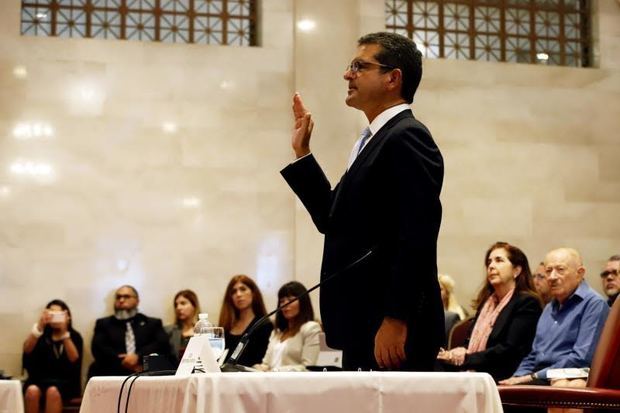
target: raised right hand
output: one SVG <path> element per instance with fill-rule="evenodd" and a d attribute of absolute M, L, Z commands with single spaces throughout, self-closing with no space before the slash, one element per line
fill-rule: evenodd
<path fill-rule="evenodd" d="M 294 127 L 292 137 L 292 147 L 297 158 L 304 156 L 310 153 L 310 149 L 309 145 L 314 123 L 311 117 L 311 113 L 306 109 L 298 92 L 294 94 L 292 107 L 294 118 Z"/>

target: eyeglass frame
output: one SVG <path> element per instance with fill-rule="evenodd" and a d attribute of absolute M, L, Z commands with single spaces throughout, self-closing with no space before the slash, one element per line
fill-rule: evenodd
<path fill-rule="evenodd" d="M 128 300 L 132 298 L 137 298 L 137 296 L 132 294 L 115 294 L 115 299 L 116 301 L 123 300 Z"/>
<path fill-rule="evenodd" d="M 382 68 L 386 68 L 390 70 L 394 70 L 399 68 L 394 66 L 382 64 L 377 62 L 371 62 L 363 60 L 354 60 L 346 67 L 346 71 L 352 73 L 356 75 L 368 68 L 365 66 L 376 66 Z"/>
<path fill-rule="evenodd" d="M 606 270 L 600 273 L 600 277 L 602 278 L 606 278 L 610 275 L 612 275 L 614 277 L 618 277 L 620 274 L 620 273 L 618 270 L 614 269 L 615 270 Z"/>

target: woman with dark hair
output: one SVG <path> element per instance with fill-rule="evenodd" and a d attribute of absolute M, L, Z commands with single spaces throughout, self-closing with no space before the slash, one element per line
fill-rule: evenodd
<path fill-rule="evenodd" d="M 41 401 L 47 413 L 58 413 L 62 411 L 63 401 L 81 396 L 81 369 L 83 341 L 81 335 L 72 327 L 70 310 L 64 301 L 56 299 L 47 304 L 38 321 L 33 326 L 23 345 L 23 365 L 28 373 L 28 378 L 25 383 L 25 413 L 39 413 Z"/>
<path fill-rule="evenodd" d="M 271 335 L 266 353 L 261 364 L 256 364 L 255 368 L 265 371 L 306 371 L 306 366 L 315 364 L 319 353 L 319 335 L 322 327 L 314 320 L 314 311 L 308 295 L 303 295 L 307 290 L 300 282 L 292 281 L 282 286 L 278 292 L 278 305 L 283 308 L 276 314 L 276 327 Z M 299 296 L 299 300 L 286 305 Z"/>
<path fill-rule="evenodd" d="M 485 256 L 486 277 L 485 282 L 473 304 L 477 312 L 469 336 L 467 348 L 459 347 L 446 351 L 440 351 L 438 359 L 453 369 L 460 370 L 472 370 L 489 373 L 497 381 L 511 376 L 523 358 L 529 353 L 535 334 L 537 322 L 542 310 L 542 304 L 531 283 L 531 273 L 527 258 L 519 248 L 504 242 L 497 242 L 488 249 Z"/>
<path fill-rule="evenodd" d="M 174 324 L 164 326 L 164 329 L 168 335 L 171 352 L 171 361 L 177 366 L 194 332 L 194 325 L 198 319 L 198 315 L 200 311 L 199 301 L 196 293 L 189 289 L 185 289 L 176 293 L 173 300 L 173 304 L 175 311 L 175 320 Z"/>
<path fill-rule="evenodd" d="M 245 331 L 252 326 L 262 317 L 266 315 L 266 310 L 261 292 L 255 282 L 246 275 L 234 275 L 227 286 L 220 313 L 219 325 L 225 329 L 225 342 L 228 350 L 226 362 L 236 347 Z M 238 363 L 245 366 L 251 366 L 260 362 L 265 354 L 273 326 L 268 319 L 264 324 L 258 327 L 254 332 L 244 351 L 239 358 Z"/>

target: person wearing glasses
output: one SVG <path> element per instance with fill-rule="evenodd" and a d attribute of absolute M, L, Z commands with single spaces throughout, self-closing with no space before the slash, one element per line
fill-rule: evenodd
<path fill-rule="evenodd" d="M 498 382 L 502 385 L 533 384 L 552 384 L 547 376 L 548 369 L 581 368 L 590 367 L 596 345 L 609 311 L 608 307 L 603 298 L 589 286 L 585 280 L 586 271 L 580 253 L 572 248 L 557 248 L 547 254 L 544 261 L 548 281 L 553 299 L 545 307 L 536 327 L 536 332 L 531 351 L 521 362 L 511 377 Z"/>
<path fill-rule="evenodd" d="M 91 350 L 95 360 L 90 369 L 89 376 L 106 375 L 128 375 L 142 370 L 142 356 L 153 353 L 165 355 L 170 354 L 168 336 L 164 330 L 160 319 L 148 317 L 138 311 L 139 297 L 137 290 L 131 285 L 123 285 L 115 291 L 114 315 L 97 320 L 92 341 Z"/>
<path fill-rule="evenodd" d="M 600 273 L 603 289 L 608 299 L 607 303 L 611 307 L 618 296 L 620 292 L 620 254 L 610 256 L 604 270 Z"/>
<path fill-rule="evenodd" d="M 532 279 L 534 287 L 536 291 L 545 305 L 550 302 L 553 298 L 550 292 L 550 287 L 547 278 L 544 262 L 540 262 L 536 269 L 535 273 L 532 275 Z"/>
<path fill-rule="evenodd" d="M 342 272 L 321 287 L 320 308 L 328 346 L 343 350 L 343 370 L 382 369 L 432 371 L 439 347 L 444 341 L 444 316 L 437 276 L 437 240 L 442 214 L 440 199 L 444 170 L 442 156 L 428 129 L 413 116 L 411 105 L 422 76 L 422 54 L 411 39 L 393 33 L 382 32 L 365 35 L 358 40 L 357 49 L 343 76 L 347 86 L 345 104 L 366 114 L 368 124 L 353 147 L 345 173 L 333 189 L 310 149 L 313 119 L 298 93 L 293 96 L 294 127 L 291 141 L 296 160 L 282 170 L 281 174 L 309 212 L 318 230 L 325 235 L 321 274 L 322 281 L 335 273 Z"/>

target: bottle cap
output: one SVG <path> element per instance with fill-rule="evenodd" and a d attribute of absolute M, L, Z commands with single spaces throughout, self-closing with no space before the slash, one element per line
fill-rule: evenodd
<path fill-rule="evenodd" d="M 198 315 L 199 320 L 208 319 L 208 313 L 199 313 L 199 317 Z"/>

